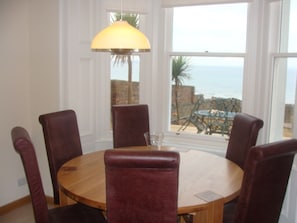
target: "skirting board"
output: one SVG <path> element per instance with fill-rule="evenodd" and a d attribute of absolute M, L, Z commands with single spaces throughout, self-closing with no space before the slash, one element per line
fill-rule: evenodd
<path fill-rule="evenodd" d="M 30 195 L 24 197 L 14 201 L 5 205 L 0 207 L 0 216 L 17 208 L 21 206 L 31 202 L 31 200 Z M 54 199 L 53 201 L 53 197 L 47 196 L 46 195 L 47 202 L 48 204 L 53 205 Z"/>

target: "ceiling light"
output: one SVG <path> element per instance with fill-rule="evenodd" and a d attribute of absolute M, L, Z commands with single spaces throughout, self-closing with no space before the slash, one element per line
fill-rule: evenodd
<path fill-rule="evenodd" d="M 125 21 L 117 21 L 112 24 L 104 29 L 96 35 L 92 41 L 91 48 L 92 50 L 106 52 L 110 52 L 113 54 L 130 54 L 134 52 L 149 52 L 151 47 L 150 48 L 150 43 L 147 37 L 140 31 Z"/>

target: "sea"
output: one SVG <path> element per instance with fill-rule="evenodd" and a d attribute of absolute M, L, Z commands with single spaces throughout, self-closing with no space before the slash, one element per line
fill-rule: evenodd
<path fill-rule="evenodd" d="M 234 66 L 206 66 L 190 65 L 188 69 L 189 78 L 184 78 L 182 82 L 184 86 L 195 86 L 195 94 L 203 94 L 205 98 L 217 97 L 232 98 L 242 99 L 243 73 L 242 67 Z M 294 104 L 296 91 L 296 84 L 297 68 L 288 69 L 287 75 L 286 94 L 286 104 Z M 123 80 L 127 80 L 127 74 L 128 72 L 127 65 L 117 65 L 112 67 L 112 72 L 111 79 Z M 138 77 L 139 69 L 139 64 L 133 64 L 133 70 L 132 68 L 133 77 L 133 81 L 139 81 Z"/>

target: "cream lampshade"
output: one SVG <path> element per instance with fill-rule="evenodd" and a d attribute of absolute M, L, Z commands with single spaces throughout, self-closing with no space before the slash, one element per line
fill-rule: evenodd
<path fill-rule="evenodd" d="M 96 51 L 109 52 L 113 54 L 130 54 L 134 52 L 149 52 L 151 47 L 150 48 L 150 43 L 146 36 L 140 31 L 125 21 L 116 21 L 111 25 L 107 27 L 97 34 L 93 39 L 91 45 L 91 49 Z"/>

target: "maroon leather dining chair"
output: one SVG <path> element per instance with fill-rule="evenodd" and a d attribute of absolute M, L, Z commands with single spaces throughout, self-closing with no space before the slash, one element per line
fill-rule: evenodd
<path fill-rule="evenodd" d="M 263 121 L 256 117 L 243 113 L 237 113 L 234 118 L 230 136 L 225 157 L 230 160 L 234 162 L 243 169 L 244 165 L 248 152 L 252 146 L 254 146 L 256 143 L 259 131 L 263 126 Z M 193 215 L 189 214 L 182 215 L 185 222 L 189 223 L 193 223 Z M 235 203 L 237 199 L 233 199 L 230 203 Z"/>
<path fill-rule="evenodd" d="M 17 153 L 19 153 L 23 164 L 28 185 L 30 193 L 34 216 L 36 223 L 65 223 L 69 222 L 74 223 L 106 223 L 105 217 L 100 210 L 88 207 L 78 203 L 73 205 L 48 209 L 39 169 L 34 146 L 28 133 L 23 127 L 14 127 L 11 132 L 12 141 L 15 149 Z"/>
<path fill-rule="evenodd" d="M 178 179 L 179 169 L 179 153 L 171 151 L 143 150 L 139 151 L 127 149 L 114 149 L 106 151 L 104 156 L 106 177 L 106 193 L 107 219 L 108 223 L 159 223 L 177 223 L 177 218 Z"/>
<path fill-rule="evenodd" d="M 54 200 L 54 204 L 59 204 L 59 188 L 57 180 L 57 173 L 60 168 L 63 164 L 71 159 L 76 157 L 82 155 L 82 150 L 79 132 L 76 115 L 73 110 L 66 110 L 40 115 L 39 120 L 42 126 L 45 143 L 49 165 L 53 188 Z"/>
<path fill-rule="evenodd" d="M 225 205 L 224 214 L 224 223 L 278 223 L 283 203 L 292 166 L 297 149 L 297 139 L 290 139 L 253 147 L 250 150 L 244 168 L 245 169 L 240 194 L 237 202 Z"/>
<path fill-rule="evenodd" d="M 112 105 L 112 116 L 113 138 L 113 144 L 114 148 L 133 146 L 145 146 L 146 142 L 144 137 L 144 133 L 150 131 L 149 124 L 149 116 L 148 105 L 144 104 L 132 104 L 128 105 Z"/>
<path fill-rule="evenodd" d="M 234 162 L 243 169 L 246 157 L 248 152 L 250 148 L 256 144 L 257 139 L 259 131 L 263 126 L 263 121 L 256 117 L 243 113 L 237 113 L 234 118 L 230 136 L 227 148 L 226 158 Z"/>

